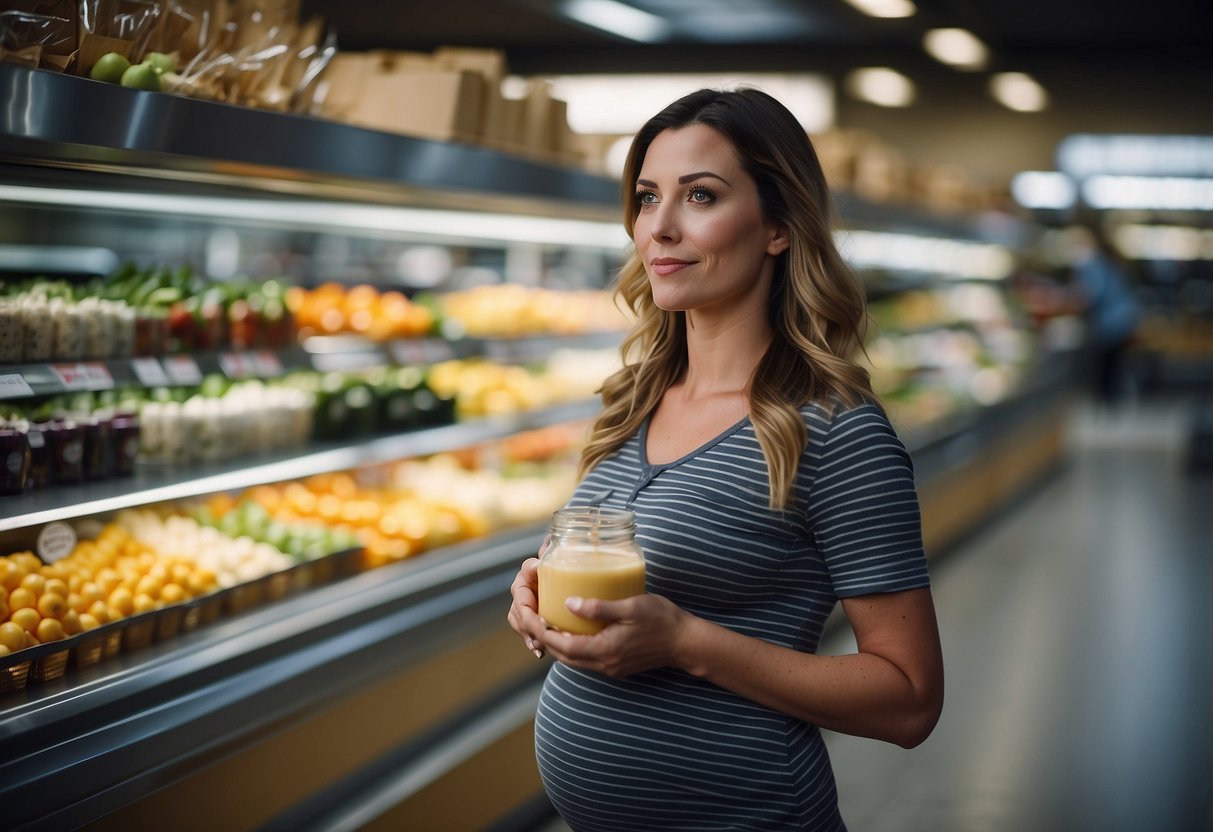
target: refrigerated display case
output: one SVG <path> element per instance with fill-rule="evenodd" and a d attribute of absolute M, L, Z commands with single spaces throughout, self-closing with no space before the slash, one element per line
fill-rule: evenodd
<path fill-rule="evenodd" d="M 530 726 L 545 665 L 520 648 L 503 620 L 516 564 L 538 548 L 545 528 L 535 521 L 302 589 L 172 635 L 0 695 L 0 795 L 10 827 L 152 828 L 354 827 L 482 828 L 527 806 L 540 791 L 531 751 Z M 36 272 L 58 248 L 72 246 L 65 271 L 107 261 L 97 235 L 114 234 L 116 251 L 153 236 L 158 253 L 180 244 L 182 259 L 207 253 L 182 223 L 215 228 L 265 228 L 305 236 L 301 247 L 333 238 L 404 240 L 441 246 L 495 247 L 505 278 L 528 272 L 551 250 L 581 252 L 603 286 L 626 241 L 617 223 L 618 183 L 474 147 L 394 136 L 340 124 L 114 87 L 79 78 L 0 65 L 0 208 L 28 238 L 2 240 L 8 259 Z M 589 399 L 528 411 L 187 467 L 141 466 L 132 477 L 0 497 L 0 545 L 21 546 L 49 524 L 82 521 L 125 509 L 455 450 L 529 429 L 589 419 L 596 408 Z M 929 548 L 942 549 L 1059 459 L 1065 371 L 1057 362 L 1036 362 L 998 400 L 950 410 L 904 431 L 918 470 Z M 600 335 L 416 340 L 354 346 L 355 362 L 424 364 L 472 354 L 525 363 L 565 345 L 612 346 L 619 333 Z M 151 357 L 165 374 L 184 358 L 200 371 L 271 376 L 297 364 L 325 370 L 335 351 L 295 348 Z M 843 201 L 843 213 L 864 228 L 949 238 L 971 238 L 967 228 Z M 83 363 L 81 389 L 147 383 L 149 367 L 125 358 Z M 0 367 L 18 396 L 65 390 L 65 375 L 46 363 Z"/>

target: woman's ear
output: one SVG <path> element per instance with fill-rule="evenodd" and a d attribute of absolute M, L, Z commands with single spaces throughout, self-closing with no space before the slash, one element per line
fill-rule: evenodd
<path fill-rule="evenodd" d="M 787 251 L 790 246 L 790 239 L 787 227 L 782 225 L 778 225 L 773 227 L 766 251 L 771 256 L 777 256 Z"/>

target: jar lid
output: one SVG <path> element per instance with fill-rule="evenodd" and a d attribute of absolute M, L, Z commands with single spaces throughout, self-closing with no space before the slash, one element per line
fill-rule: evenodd
<path fill-rule="evenodd" d="M 606 508 L 597 506 L 563 508 L 553 513 L 551 525 L 553 531 L 559 532 L 574 531 L 629 531 L 635 528 L 635 513 L 625 509 Z"/>

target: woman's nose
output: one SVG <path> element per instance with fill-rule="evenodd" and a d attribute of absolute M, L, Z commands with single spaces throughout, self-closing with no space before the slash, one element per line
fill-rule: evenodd
<path fill-rule="evenodd" d="M 659 203 L 651 215 L 650 236 L 656 241 L 676 241 L 679 237 L 675 206 L 668 203 Z"/>

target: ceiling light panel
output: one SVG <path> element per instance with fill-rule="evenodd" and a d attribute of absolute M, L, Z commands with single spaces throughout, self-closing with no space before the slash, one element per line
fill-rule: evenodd
<path fill-rule="evenodd" d="M 943 63 L 963 70 L 976 70 L 984 68 L 989 60 L 989 51 L 985 44 L 974 35 L 966 30 L 958 28 L 936 28 L 928 31 L 924 36 L 924 48 L 933 57 Z"/>
<path fill-rule="evenodd" d="M 915 95 L 915 86 L 908 77 L 890 68 L 884 67 L 871 67 L 853 70 L 847 77 L 845 83 L 849 92 L 856 98 L 884 107 L 907 107 L 913 102 Z"/>
<path fill-rule="evenodd" d="M 1009 109 L 1019 112 L 1037 112 L 1045 109 L 1048 104 L 1048 97 L 1043 87 L 1027 74 L 1018 72 L 1001 72 L 992 76 L 990 80 L 990 92 L 997 101 Z"/>
<path fill-rule="evenodd" d="M 903 18 L 913 16 L 917 10 L 915 4 L 909 0 L 845 0 L 852 6 L 864 14 L 872 17 L 883 18 Z"/>

